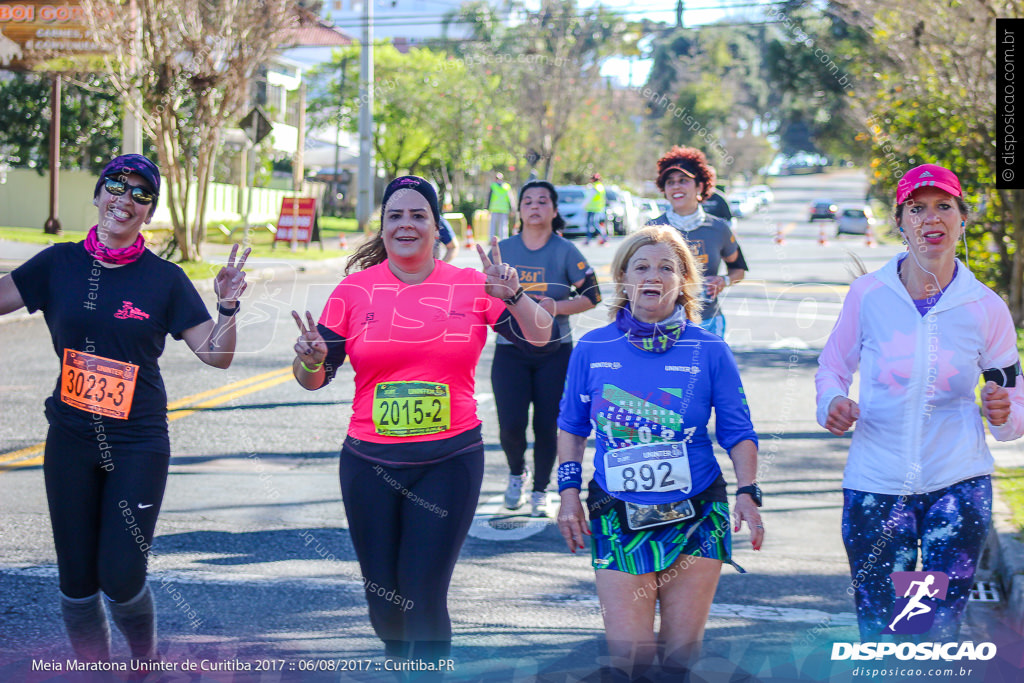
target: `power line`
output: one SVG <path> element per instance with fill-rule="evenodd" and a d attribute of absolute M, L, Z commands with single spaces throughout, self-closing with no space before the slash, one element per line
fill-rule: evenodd
<path fill-rule="evenodd" d="M 443 20 L 448 19 L 450 23 L 471 23 L 470 20 L 459 19 L 457 15 L 452 13 L 435 14 L 427 13 L 413 13 L 411 14 L 395 14 L 375 15 L 374 26 L 383 26 L 406 25 L 407 21 L 421 23 L 426 20 Z M 756 2 L 746 2 L 728 5 L 685 8 L 687 12 L 757 8 L 767 8 L 778 5 L 786 5 L 784 1 L 762 3 Z M 349 27 L 361 27 L 363 22 L 360 18 L 353 17 L 340 20 L 333 25 L 340 28 Z M 606 8 L 599 8 L 604 10 L 605 15 L 624 17 L 639 14 L 640 10 L 613 10 Z M 641 10 L 646 14 L 674 14 L 675 10 Z M 588 15 L 584 10 L 576 13 L 567 13 L 567 15 L 577 18 Z M 506 12 L 505 19 L 509 18 Z M 535 15 L 537 13 L 526 13 Z"/>

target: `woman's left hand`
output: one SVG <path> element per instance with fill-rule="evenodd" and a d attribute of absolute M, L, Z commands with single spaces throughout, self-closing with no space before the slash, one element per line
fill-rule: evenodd
<path fill-rule="evenodd" d="M 477 243 L 477 250 L 482 262 L 482 271 L 487 276 L 484 286 L 487 295 L 504 300 L 511 298 L 520 287 L 517 270 L 511 265 L 502 263 L 496 235 L 491 241 L 492 254 L 494 258 L 493 262 L 488 258 L 481 245 Z"/>
<path fill-rule="evenodd" d="M 239 261 L 235 262 L 239 244 L 235 243 L 231 251 L 226 264 L 218 273 L 214 281 L 214 290 L 218 298 L 219 304 L 237 302 L 246 288 L 245 274 L 242 270 L 252 248 L 247 248 Z"/>
<path fill-rule="evenodd" d="M 705 285 L 709 298 L 716 298 L 726 287 L 726 281 L 724 277 L 716 275 L 705 278 Z"/>
<path fill-rule="evenodd" d="M 981 390 L 982 410 L 991 425 L 998 426 L 1005 424 L 1009 417 L 1011 404 L 1007 389 L 998 385 L 992 381 L 988 381 Z"/>
<path fill-rule="evenodd" d="M 746 522 L 750 532 L 751 543 L 754 550 L 760 550 L 764 536 L 763 522 L 759 510 L 750 496 L 745 493 L 737 496 L 734 508 L 734 532 L 739 532 L 744 521 Z"/>

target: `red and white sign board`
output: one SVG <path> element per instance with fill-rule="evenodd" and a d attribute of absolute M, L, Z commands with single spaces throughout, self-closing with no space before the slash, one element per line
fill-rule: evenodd
<path fill-rule="evenodd" d="M 295 241 L 309 244 L 313 237 L 313 229 L 315 220 L 316 202 L 315 198 L 283 198 L 277 226 L 277 231 L 275 235 L 275 242 L 281 241 L 292 242 L 294 233 Z"/>

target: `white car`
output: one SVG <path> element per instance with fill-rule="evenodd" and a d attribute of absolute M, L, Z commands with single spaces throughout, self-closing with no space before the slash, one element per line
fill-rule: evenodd
<path fill-rule="evenodd" d="M 836 218 L 836 235 L 846 234 L 865 235 L 869 226 L 873 228 L 877 223 L 869 206 L 862 205 L 853 206 L 841 207 L 837 213 Z"/>
<path fill-rule="evenodd" d="M 578 185 L 557 186 L 556 190 L 558 194 L 558 212 L 566 223 L 563 233 L 565 237 L 586 235 L 586 213 L 583 209 L 586 193 L 586 187 Z"/>
<path fill-rule="evenodd" d="M 729 207 L 734 217 L 741 218 L 751 215 L 757 210 L 758 206 L 756 199 L 746 192 L 733 192 L 728 197 Z"/>
<path fill-rule="evenodd" d="M 646 226 L 652 220 L 666 212 L 659 205 L 656 199 L 633 198 L 638 206 L 638 227 Z"/>
<path fill-rule="evenodd" d="M 748 192 L 762 208 L 766 207 L 774 201 L 774 195 L 770 188 L 766 185 L 757 185 L 750 188 Z"/>

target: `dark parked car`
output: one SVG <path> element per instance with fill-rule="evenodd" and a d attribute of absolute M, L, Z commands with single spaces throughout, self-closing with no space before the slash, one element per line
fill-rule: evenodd
<path fill-rule="evenodd" d="M 836 219 L 837 205 L 829 200 L 815 200 L 810 207 L 809 221 L 813 222 L 814 220 L 819 219 L 831 220 Z"/>

